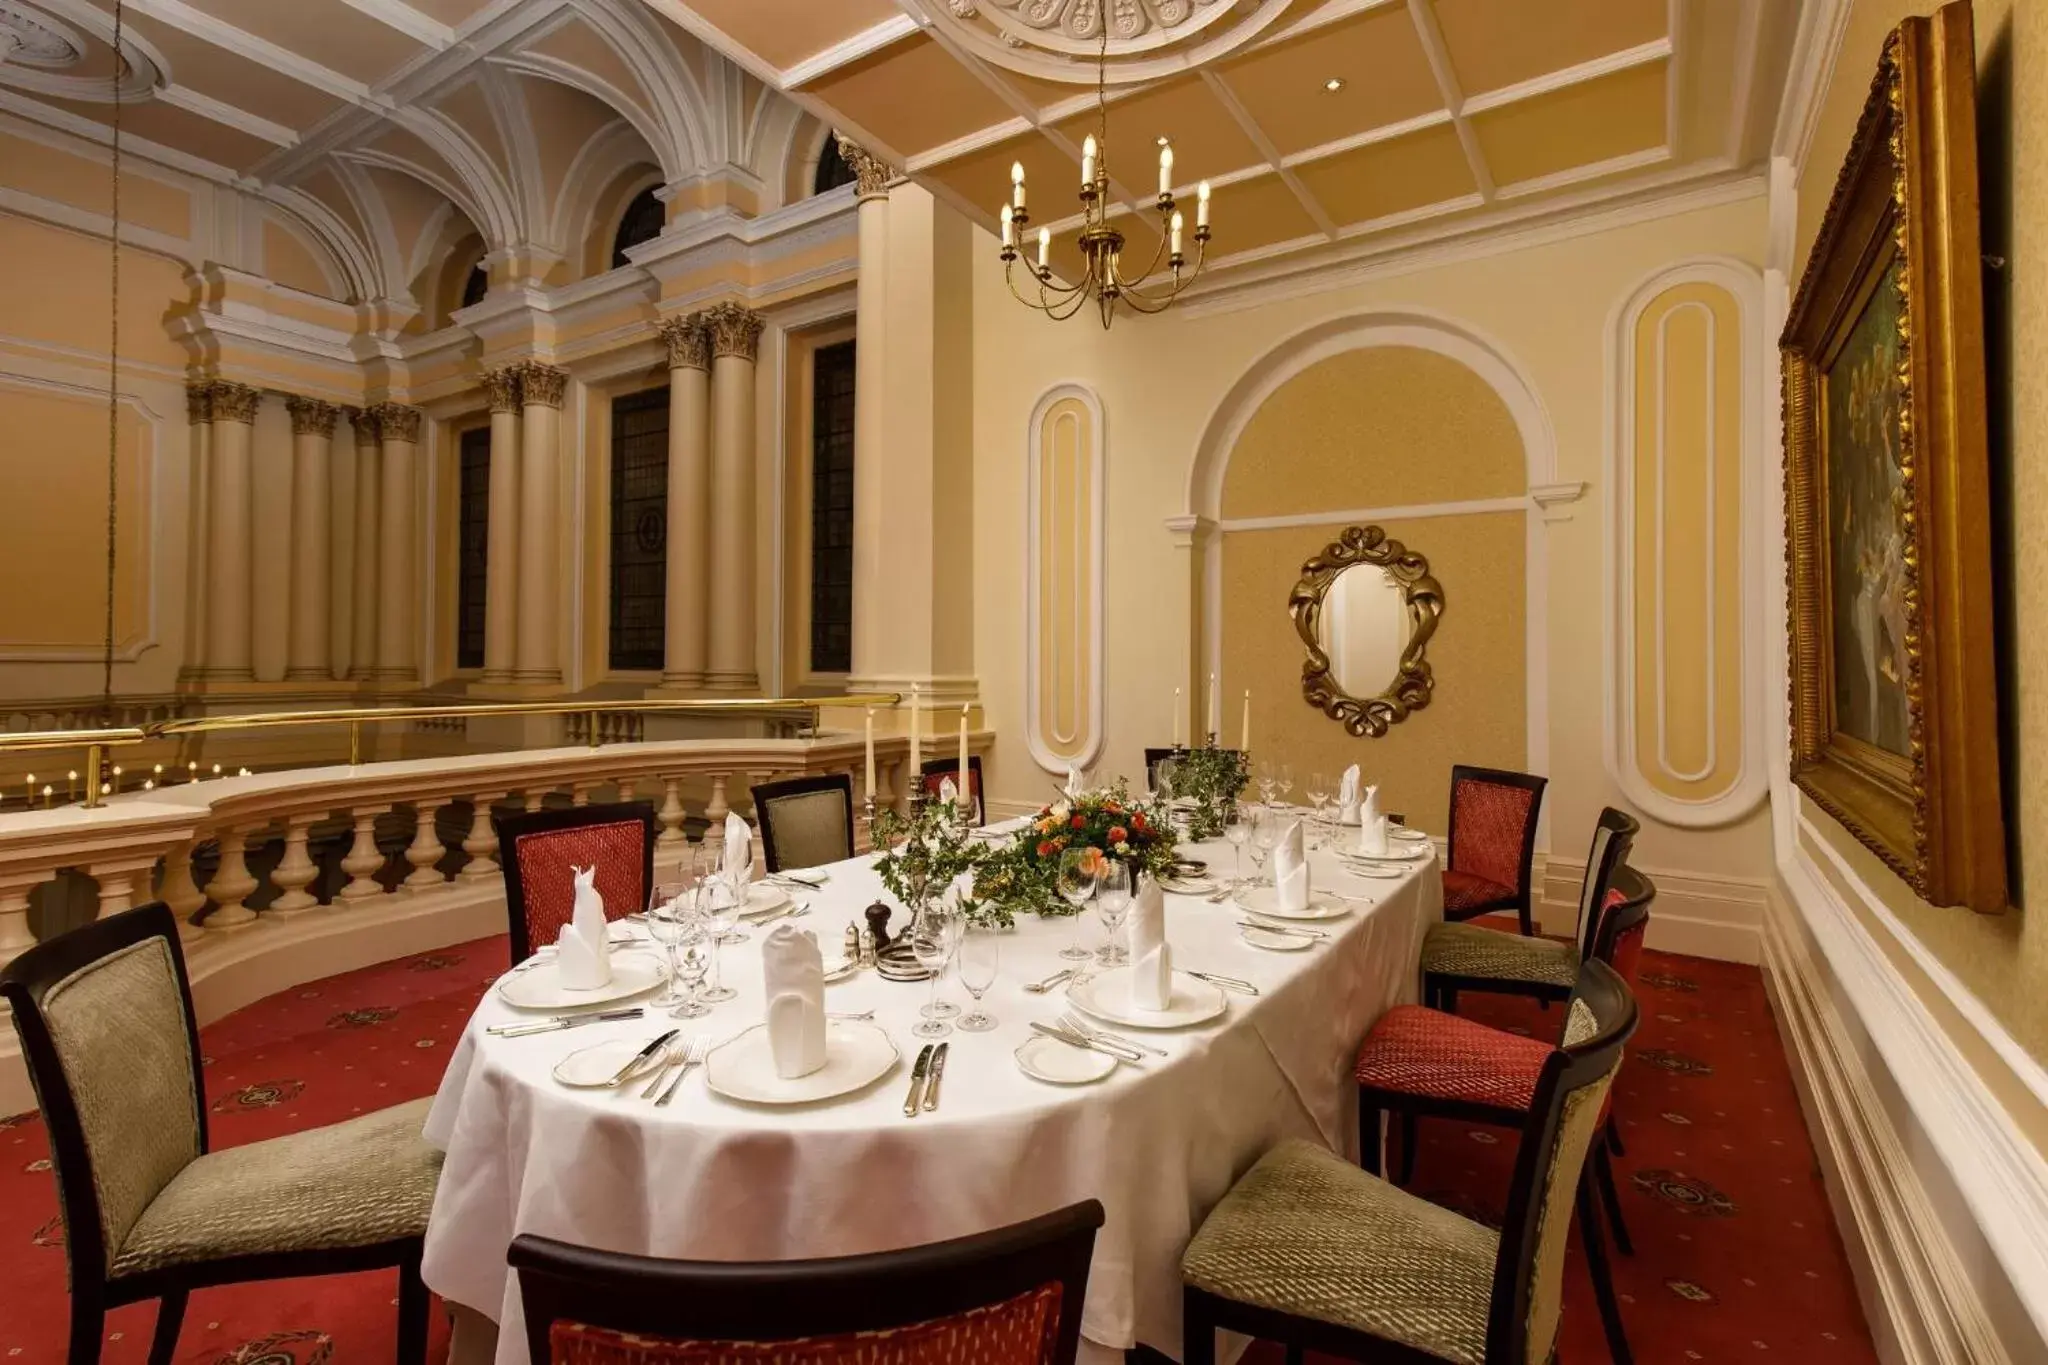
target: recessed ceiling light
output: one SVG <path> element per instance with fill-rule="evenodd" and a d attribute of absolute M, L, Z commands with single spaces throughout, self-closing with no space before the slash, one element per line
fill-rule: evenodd
<path fill-rule="evenodd" d="M 1335 93 L 1343 89 L 1346 83 L 1342 77 L 1332 77 L 1324 82 L 1323 87 L 1326 92 Z"/>

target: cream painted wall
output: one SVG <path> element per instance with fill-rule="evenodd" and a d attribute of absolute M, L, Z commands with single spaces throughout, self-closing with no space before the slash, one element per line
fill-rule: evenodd
<path fill-rule="evenodd" d="M 977 235 L 975 290 L 975 472 L 977 559 L 991 565 L 1023 563 L 1023 437 L 1031 407 L 1051 384 L 1075 380 L 1096 390 L 1106 411 L 1108 524 L 1107 769 L 1136 774 L 1144 747 L 1168 737 L 1172 690 L 1188 675 L 1191 632 L 1187 559 L 1163 524 L 1190 511 L 1188 479 L 1196 452 L 1223 396 L 1260 360 L 1311 326 L 1343 317 L 1400 313 L 1442 320 L 1484 338 L 1524 377 L 1556 442 L 1555 479 L 1586 482 L 1586 495 L 1540 532 L 1547 562 L 1546 626 L 1550 847 L 1560 859 L 1577 860 L 1601 805 L 1626 803 L 1603 767 L 1603 570 L 1607 530 L 1602 458 L 1609 431 L 1607 347 L 1616 309 L 1652 273 L 1688 258 L 1725 255 L 1755 265 L 1761 257 L 1766 215 L 1760 189 L 1756 195 L 1485 256 L 1448 260 L 1272 302 L 1120 319 L 1107 335 L 1088 318 L 1055 325 L 1010 299 L 992 240 Z M 1023 743 L 1023 583 L 1000 573 L 977 582 L 976 667 L 999 741 L 991 782 L 997 800 L 1034 800 L 1044 784 Z M 1760 884 L 1771 866 L 1767 820 L 1756 812 L 1718 830 L 1680 831 L 1648 821 L 1638 847 L 1642 865 Z M 1270 733 L 1307 708 L 1295 689 L 1275 688 L 1255 698 L 1255 728 Z M 1218 233 L 1228 235 L 1228 191 L 1217 193 Z M 1454 574 L 1444 582 L 1455 613 L 1461 585 Z M 1225 637 L 1226 658 L 1254 645 Z M 1442 687 L 1456 689 L 1457 674 L 1439 669 Z M 1418 544 L 1440 531 L 1416 526 Z M 1284 621 L 1284 585 L 1274 615 Z"/>

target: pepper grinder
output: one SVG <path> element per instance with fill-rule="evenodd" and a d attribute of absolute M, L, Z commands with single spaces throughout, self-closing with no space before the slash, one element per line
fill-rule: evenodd
<path fill-rule="evenodd" d="M 891 942 L 888 926 L 892 911 L 885 903 L 878 901 L 867 907 L 864 913 L 870 929 L 878 956 L 886 950 Z"/>

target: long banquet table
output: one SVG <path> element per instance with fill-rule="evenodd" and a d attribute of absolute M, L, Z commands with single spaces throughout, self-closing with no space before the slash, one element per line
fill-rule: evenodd
<path fill-rule="evenodd" d="M 1176 967 L 1225 973 L 1256 983 L 1259 996 L 1231 995 L 1226 1016 L 1194 1030 L 1133 1034 L 1171 1054 L 1078 1088 L 1047 1085 L 1023 1075 L 1012 1058 L 1034 1019 L 1055 1019 L 1065 999 L 1020 988 L 1059 969 L 1073 922 L 1023 916 L 1002 945 L 1001 976 L 983 1004 L 1001 1023 L 992 1033 L 953 1032 L 940 1109 L 906 1120 L 901 1110 L 927 986 L 886 982 L 870 970 L 826 989 L 830 1011 L 874 1010 L 902 1054 L 894 1070 L 867 1090 L 835 1102 L 783 1108 L 742 1105 L 710 1093 L 696 1068 L 668 1108 L 656 1108 L 635 1083 L 615 1092 L 569 1090 L 550 1079 L 555 1062 L 611 1036 L 648 1040 L 671 1025 L 725 1039 L 762 1019 L 761 931 L 724 950 L 724 978 L 740 995 L 698 1021 L 670 1021 L 661 1015 L 509 1040 L 484 1031 L 520 1015 L 491 992 L 477 1008 L 441 1082 L 425 1135 L 448 1153 L 425 1244 L 424 1279 L 438 1294 L 499 1324 L 497 1362 L 527 1362 L 518 1290 L 504 1257 L 514 1235 L 531 1232 L 604 1249 L 691 1260 L 785 1260 L 893 1249 L 971 1234 L 1092 1197 L 1105 1205 L 1083 1315 L 1083 1359 L 1112 1361 L 1137 1342 L 1180 1356 L 1179 1258 L 1194 1229 L 1237 1177 L 1278 1140 L 1301 1136 L 1355 1153 L 1355 1101 L 1348 1077 L 1356 1043 L 1385 1008 L 1414 999 L 1421 935 L 1442 913 L 1436 859 L 1417 861 L 1399 881 L 1351 878 L 1328 852 L 1311 855 L 1316 886 L 1364 897 L 1342 918 L 1317 924 L 1331 936 L 1305 952 L 1262 952 L 1237 937 L 1238 909 L 1197 896 L 1169 896 L 1167 924 Z M 884 893 L 866 858 L 834 865 L 800 925 L 814 929 L 829 958 L 838 955 L 844 926 Z M 1231 868 L 1232 849 L 1220 842 L 1188 849 L 1221 873 Z M 950 978 L 946 994 L 964 1007 L 966 993 Z"/>

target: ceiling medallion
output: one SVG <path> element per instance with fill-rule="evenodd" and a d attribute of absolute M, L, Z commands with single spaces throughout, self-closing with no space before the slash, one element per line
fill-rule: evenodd
<path fill-rule="evenodd" d="M 71 17 L 69 23 L 21 0 L 0 0 L 0 84 L 37 93 L 87 103 L 109 103 L 115 99 L 115 83 L 106 75 L 76 74 L 73 69 L 90 63 L 103 69 L 113 65 L 107 59 L 112 37 L 111 19 L 89 11 Z M 161 76 L 155 62 L 127 35 L 121 47 L 125 63 L 119 90 L 121 100 L 134 103 L 152 96 Z"/>
<path fill-rule="evenodd" d="M 947 0 L 946 5 L 927 5 L 929 20 L 977 55 L 1007 69 L 1056 82 L 1124 85 L 1189 70 L 1252 41 L 1291 8 L 1302 8 L 1307 0 Z"/>
<path fill-rule="evenodd" d="M 1057 31 L 1073 41 L 1092 42 L 1100 35 L 1105 7 L 1104 0 L 988 0 L 992 4 L 1011 13 L 1021 23 L 1036 31 Z M 1107 0 L 1109 36 L 1129 42 L 1154 30 L 1171 30 L 1186 24 L 1199 8 L 1228 7 L 1228 0 Z M 972 9 L 974 0 L 957 0 L 953 7 L 957 15 L 963 5 Z"/>
<path fill-rule="evenodd" d="M 84 56 L 81 41 L 54 19 L 12 3 L 0 3 L 0 63 L 17 64 L 47 69 L 60 69 L 77 64 Z"/>
<path fill-rule="evenodd" d="M 1210 185 L 1204 180 L 1197 187 L 1194 268 L 1183 276 L 1185 223 L 1172 192 L 1174 155 L 1169 139 L 1159 138 L 1157 210 L 1161 217 L 1159 242 L 1151 261 L 1134 274 L 1126 274 L 1120 255 L 1127 238 L 1109 221 L 1112 193 L 1107 163 L 1106 82 L 1098 76 L 1098 131 L 1084 141 L 1080 191 L 1083 222 L 1076 241 L 1086 262 L 1082 276 L 1071 285 L 1056 284 L 1049 264 L 1051 229 L 1039 228 L 1035 262 L 1024 266 L 1036 284 L 1035 298 L 1020 290 L 1013 275 L 1028 219 L 1024 166 L 1013 163 L 1011 196 L 1000 210 L 1002 260 L 1007 284 L 1018 300 L 1060 321 L 1074 316 L 1093 300 L 1105 331 L 1112 325 L 1119 304 L 1141 315 L 1165 311 L 1202 271 L 1210 238 Z M 1170 276 L 1158 276 L 1163 259 Z"/>

